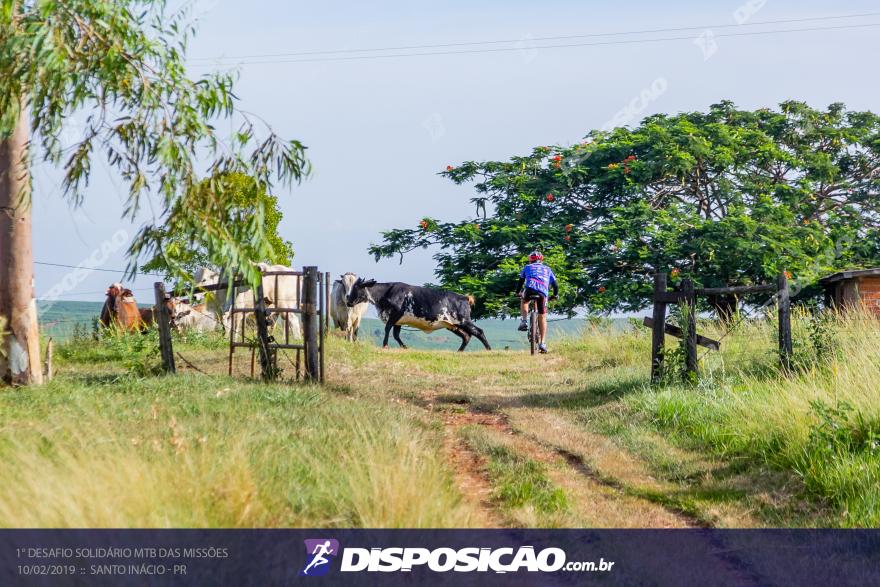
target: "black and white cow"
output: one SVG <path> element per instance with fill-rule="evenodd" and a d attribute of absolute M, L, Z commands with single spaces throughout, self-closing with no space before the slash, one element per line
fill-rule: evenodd
<path fill-rule="evenodd" d="M 425 332 L 429 332 L 443 328 L 450 330 L 462 339 L 462 343 L 458 351 L 463 351 L 473 335 L 482 342 L 487 350 L 492 350 L 482 330 L 476 326 L 470 318 L 473 298 L 443 290 L 414 286 L 399 282 L 384 283 L 358 278 L 352 286 L 345 303 L 350 307 L 363 302 L 372 303 L 377 309 L 380 318 L 386 323 L 383 347 L 388 347 L 389 335 L 393 329 L 393 336 L 401 347 L 407 348 L 400 338 L 401 326 L 406 325 L 415 327 Z"/>

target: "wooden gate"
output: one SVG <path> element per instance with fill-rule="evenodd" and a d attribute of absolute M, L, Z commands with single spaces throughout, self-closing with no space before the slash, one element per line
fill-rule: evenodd
<path fill-rule="evenodd" d="M 259 354 L 261 373 L 263 380 L 275 380 L 280 372 L 278 365 L 278 350 L 295 350 L 295 379 L 303 378 L 307 382 L 325 382 L 325 362 L 324 357 L 325 325 L 328 309 L 326 305 L 325 280 L 317 267 L 307 266 L 301 271 L 270 271 L 262 273 L 262 282 L 256 289 L 254 307 L 235 307 L 235 296 L 230 311 L 229 345 L 228 374 L 232 374 L 234 354 L 236 348 L 248 348 L 252 350 L 251 366 L 252 374 L 254 370 L 254 351 Z M 285 277 L 293 279 L 296 303 L 291 307 L 279 307 L 276 299 L 273 306 L 267 308 L 263 285 L 269 280 L 274 280 L 274 291 L 278 293 L 280 280 Z M 245 336 L 245 321 L 248 314 L 253 314 L 256 327 L 256 340 L 247 340 Z M 302 343 L 291 339 L 292 320 L 301 320 Z M 277 340 L 274 325 L 279 318 L 283 328 L 283 340 Z M 239 315 L 243 317 L 239 320 L 235 319 Z"/>
<path fill-rule="evenodd" d="M 651 380 L 655 383 L 661 380 L 664 355 L 665 334 L 685 339 L 685 378 L 691 380 L 696 377 L 698 369 L 697 345 L 718 351 L 721 343 L 697 334 L 697 319 L 696 301 L 698 296 L 751 294 L 765 292 L 774 292 L 778 310 L 778 339 L 780 360 L 784 369 L 790 369 L 792 353 L 791 316 L 790 292 L 786 274 L 780 274 L 775 284 L 768 284 L 713 288 L 695 288 L 693 282 L 688 279 L 682 281 L 680 289 L 668 291 L 666 273 L 656 273 L 654 277 L 653 310 L 653 318 L 644 318 L 644 324 L 652 328 L 652 349 Z M 687 324 L 685 329 L 666 323 L 667 305 L 671 303 L 683 303 L 686 309 Z"/>
<path fill-rule="evenodd" d="M 236 293 L 239 288 L 249 286 L 242 279 L 194 288 L 201 292 L 232 292 L 232 304 L 230 310 L 228 373 L 232 376 L 234 355 L 237 348 L 251 348 L 251 375 L 254 376 L 255 356 L 259 354 L 261 375 L 264 380 L 275 380 L 281 371 L 278 366 L 278 350 L 291 350 L 297 352 L 294 364 L 296 380 L 303 379 L 307 382 L 323 383 L 325 379 L 325 336 L 329 323 L 329 274 L 323 276 L 315 266 L 307 266 L 301 271 L 274 271 L 263 273 L 261 283 L 255 291 L 255 302 L 253 307 L 236 307 Z M 159 332 L 159 344 L 164 370 L 169 373 L 176 373 L 170 319 L 164 303 L 166 296 L 164 283 L 158 282 L 154 284 L 157 311 L 156 316 Z M 291 307 L 267 306 L 263 285 L 267 279 L 274 279 L 274 291 L 278 291 L 279 281 L 284 277 L 293 278 L 296 303 Z M 291 340 L 291 315 L 301 322 L 302 341 Z M 256 337 L 249 341 L 245 335 L 245 323 L 250 314 L 254 318 Z M 276 340 L 274 325 L 279 318 L 284 327 L 283 341 Z M 236 328 L 239 321 L 242 327 Z"/>

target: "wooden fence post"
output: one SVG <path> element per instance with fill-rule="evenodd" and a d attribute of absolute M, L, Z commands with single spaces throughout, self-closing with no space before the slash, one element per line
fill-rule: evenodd
<path fill-rule="evenodd" d="M 320 327 L 317 312 L 319 276 L 316 266 L 308 266 L 303 268 L 304 277 L 301 308 L 302 312 L 305 364 L 305 382 L 314 382 L 320 381 L 319 350 L 319 331 Z"/>
<path fill-rule="evenodd" d="M 778 340 L 781 364 L 784 369 L 788 370 L 791 366 L 791 360 L 793 352 L 793 346 L 791 330 L 791 312 L 790 291 L 786 275 L 782 272 L 777 279 L 778 315 Z"/>
<path fill-rule="evenodd" d="M 263 380 L 273 380 L 277 374 L 273 359 L 273 354 L 269 348 L 268 319 L 263 288 L 262 281 L 257 288 L 254 309 L 260 357 L 261 372 Z"/>
<path fill-rule="evenodd" d="M 325 323 L 324 328 L 325 332 L 329 333 L 330 329 L 330 300 L 331 290 L 330 271 L 324 273 L 324 298 L 323 302 L 324 319 Z M 322 358 L 323 356 L 323 350 L 322 352 Z"/>
<path fill-rule="evenodd" d="M 155 304 L 155 309 L 154 314 L 158 328 L 160 351 L 164 370 L 168 373 L 176 373 L 176 369 L 172 343 L 170 323 L 170 318 L 166 304 L 166 296 L 165 287 L 163 282 L 154 282 Z"/>
<path fill-rule="evenodd" d="M 46 355 L 44 373 L 44 381 L 47 382 L 51 381 L 54 375 L 53 358 L 53 338 L 51 337 L 47 340 Z"/>
<path fill-rule="evenodd" d="M 303 321 L 303 343 L 305 347 L 305 381 L 313 383 L 320 381 L 321 375 L 318 360 L 319 349 L 318 340 L 318 331 L 321 327 L 318 323 L 318 267 L 303 267 L 303 296 L 301 305 Z"/>
<path fill-rule="evenodd" d="M 689 381 L 695 381 L 698 369 L 697 346 L 696 297 L 693 281 L 688 279 L 682 281 L 682 291 L 685 295 L 685 303 L 687 315 L 687 326 L 685 346 L 685 378 Z"/>
<path fill-rule="evenodd" d="M 329 315 L 329 295 L 328 291 L 329 285 L 329 271 L 323 274 L 319 273 L 319 277 L 322 281 L 322 295 L 319 314 L 321 322 L 319 337 L 320 382 L 323 384 L 325 380 L 325 338 L 329 331 L 327 319 Z"/>
<path fill-rule="evenodd" d="M 658 293 L 665 293 L 667 288 L 667 274 L 657 272 L 654 276 L 654 293 L 652 343 L 652 352 L 651 379 L 652 383 L 657 383 L 660 381 L 662 374 L 665 335 L 666 303 L 658 300 Z"/>

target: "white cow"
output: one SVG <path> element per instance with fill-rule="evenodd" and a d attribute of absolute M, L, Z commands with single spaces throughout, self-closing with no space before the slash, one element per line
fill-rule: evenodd
<path fill-rule="evenodd" d="M 204 303 L 192 305 L 186 300 L 174 297 L 171 301 L 173 310 L 172 315 L 173 325 L 180 330 L 185 331 L 210 332 L 220 328 L 221 323 L 211 312 Z"/>
<path fill-rule="evenodd" d="M 360 323 L 369 306 L 366 302 L 357 304 L 352 307 L 347 306 L 346 299 L 357 279 L 357 275 L 348 271 L 339 279 L 334 281 L 330 303 L 330 311 L 335 327 L 344 332 L 347 339 L 352 342 L 356 340 Z"/>
<path fill-rule="evenodd" d="M 254 297 L 251 289 L 245 286 L 236 287 L 232 295 L 224 289 L 204 293 L 204 297 L 208 312 L 222 324 L 225 331 L 229 332 L 232 322 L 232 314 L 231 309 L 234 295 L 235 308 L 254 308 Z M 196 287 L 214 286 L 223 281 L 221 273 L 209 268 L 201 267 L 194 273 L 194 280 Z M 236 313 L 236 330 L 240 332 L 245 314 Z"/>
<path fill-rule="evenodd" d="M 262 279 L 263 293 L 268 308 L 299 308 L 301 278 L 291 275 L 264 275 Z M 299 314 L 293 313 L 281 313 L 276 318 L 278 322 L 283 325 L 285 316 L 289 322 L 290 338 L 295 339 L 302 339 L 302 329 Z M 289 272 L 294 270 L 289 267 L 281 265 L 271 265 L 267 263 L 256 263 L 262 274 L 273 272 Z"/>
<path fill-rule="evenodd" d="M 296 277 L 291 275 L 263 277 L 263 293 L 267 308 L 298 308 L 299 297 Z M 224 328 L 228 331 L 232 323 L 231 309 L 232 305 L 232 296 L 226 296 L 226 290 L 220 290 L 206 296 L 207 309 L 224 323 Z M 193 275 L 197 288 L 221 283 L 221 273 L 207 268 L 201 268 Z M 256 307 L 253 291 L 245 286 L 235 289 L 234 296 L 236 309 Z M 302 339 L 301 323 L 297 314 L 287 313 L 289 321 L 289 331 L 291 339 Z M 258 263 L 261 272 L 280 271 L 293 271 L 290 267 L 279 265 L 270 265 L 266 263 Z M 244 313 L 237 312 L 235 316 L 235 330 L 240 332 L 245 317 Z"/>

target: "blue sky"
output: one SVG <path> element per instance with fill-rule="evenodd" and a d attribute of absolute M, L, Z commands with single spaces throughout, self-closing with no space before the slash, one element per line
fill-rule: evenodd
<path fill-rule="evenodd" d="M 432 281 L 434 266 L 429 252 L 420 252 L 404 260 L 375 263 L 365 250 L 387 228 L 416 225 L 424 215 L 455 221 L 473 213 L 469 186 L 456 186 L 436 174 L 448 165 L 471 159 L 501 159 L 529 151 L 535 145 L 571 143 L 610 120 L 649 87 L 664 89 L 639 106 L 638 118 L 654 113 L 704 109 L 725 98 L 747 108 L 773 106 L 790 97 L 821 107 L 838 100 L 853 109 L 879 110 L 880 82 L 872 69 L 878 58 L 877 28 L 734 37 L 720 36 L 750 30 L 880 23 L 880 17 L 748 27 L 753 22 L 880 11 L 875 3 L 766 0 L 698 2 L 352 2 L 241 2 L 204 0 L 196 5 L 202 22 L 189 54 L 194 58 L 226 58 L 245 55 L 518 39 L 511 52 L 343 61 L 241 65 L 238 89 L 242 108 L 266 118 L 281 135 L 305 142 L 315 172 L 302 185 L 279 191 L 285 217 L 280 228 L 296 249 L 296 265 L 315 264 L 336 274 L 350 270 L 382 280 Z M 59 197 L 56 172 L 44 165 L 35 168 L 35 258 L 40 261 L 79 265 L 121 229 L 132 236 L 148 211 L 135 224 L 120 220 L 123 186 L 101 163 L 96 165 L 85 206 L 75 211 Z M 648 34 L 637 38 L 685 36 L 678 41 L 550 49 L 535 48 L 539 37 L 589 34 L 675 27 L 702 27 L 691 31 Z M 118 275 L 95 272 L 68 289 L 64 299 L 101 300 L 100 292 Z M 42 296 L 66 274 L 66 269 L 36 266 L 36 291 Z M 122 249 L 95 257 L 108 269 L 126 265 Z M 714 35 L 715 50 L 706 59 L 707 29 Z M 131 286 L 148 289 L 154 278 L 142 276 Z M 193 61 L 193 75 L 203 72 L 202 61 Z M 737 27 L 737 17 L 751 12 L 749 20 Z"/>

